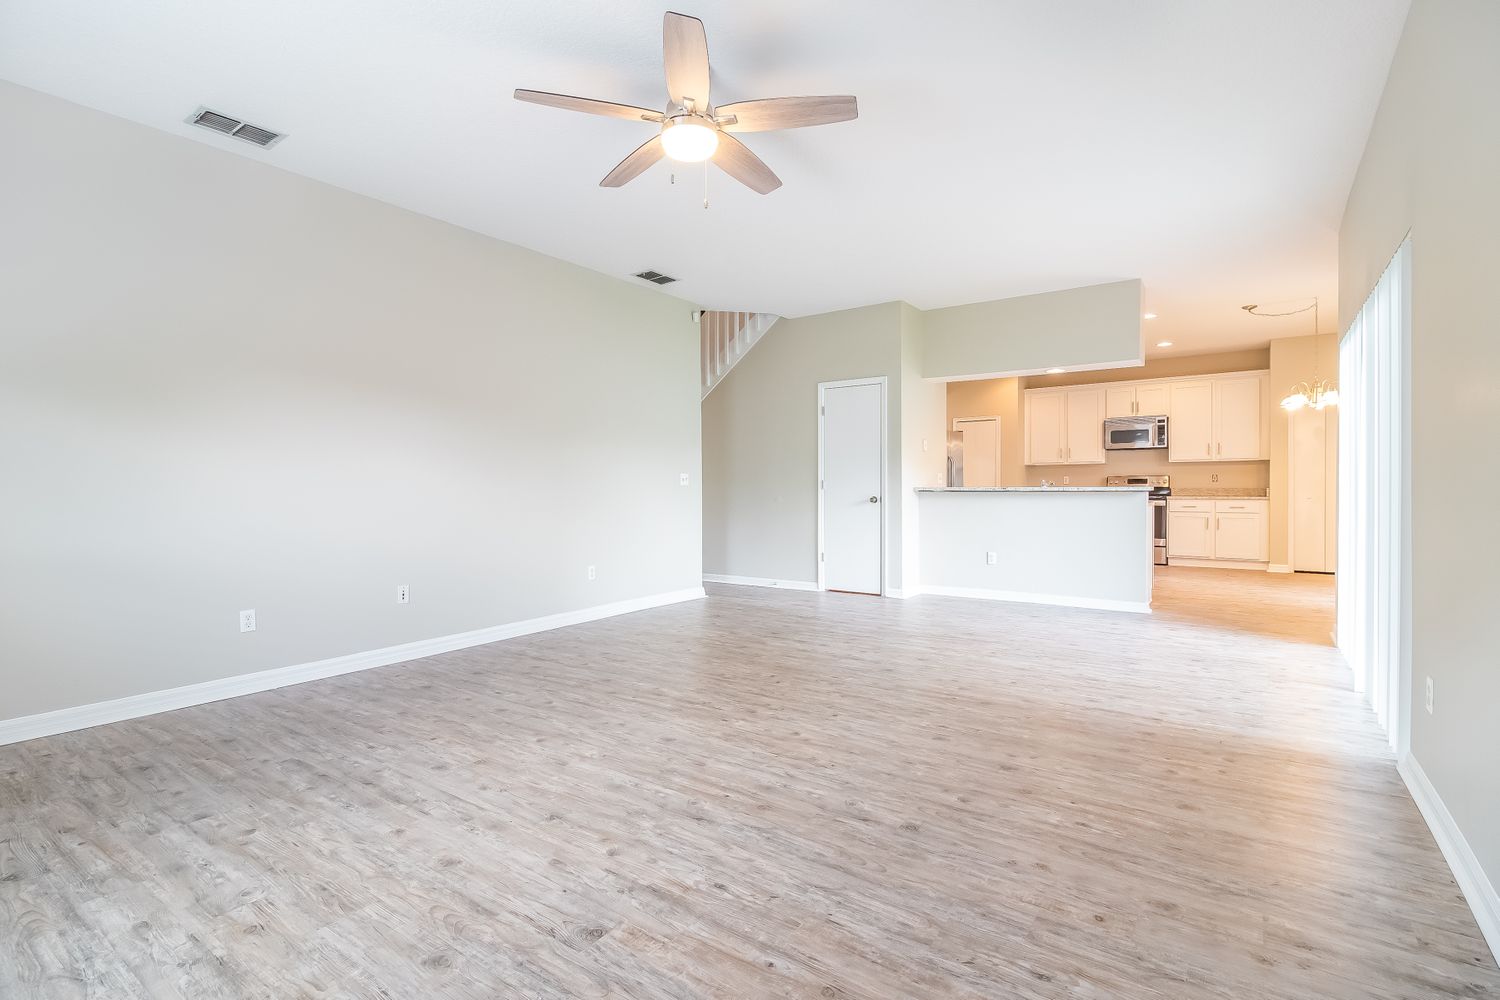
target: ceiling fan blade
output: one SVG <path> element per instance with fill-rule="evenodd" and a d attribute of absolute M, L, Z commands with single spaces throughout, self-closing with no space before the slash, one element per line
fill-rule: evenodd
<path fill-rule="evenodd" d="M 634 120 L 662 121 L 664 117 L 661 113 L 637 107 L 578 97 L 530 90 L 518 89 L 514 93 L 515 99 L 540 105 L 603 116 Z"/>
<path fill-rule="evenodd" d="M 668 11 L 664 16 L 663 35 L 664 61 L 668 95 L 676 104 L 685 105 L 691 102 L 696 109 L 705 110 L 709 107 L 710 85 L 709 58 L 704 26 L 698 18 Z"/>
<path fill-rule="evenodd" d="M 758 193 L 767 194 L 781 186 L 782 182 L 761 159 L 734 137 L 721 133 L 717 148 L 712 158 L 713 162 L 731 176 Z"/>
<path fill-rule="evenodd" d="M 790 97 L 741 102 L 714 109 L 719 118 L 734 115 L 736 122 L 722 124 L 721 129 L 732 132 L 753 132 L 813 126 L 852 120 L 858 117 L 856 97 L 846 95 Z"/>
<path fill-rule="evenodd" d="M 620 187 L 632 180 L 664 157 L 665 153 L 662 145 L 660 133 L 644 143 L 623 160 L 600 182 L 600 187 Z"/>

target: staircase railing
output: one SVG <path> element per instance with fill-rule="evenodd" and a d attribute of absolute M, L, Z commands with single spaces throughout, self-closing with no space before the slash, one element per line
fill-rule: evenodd
<path fill-rule="evenodd" d="M 713 389 L 765 334 L 779 317 L 764 313 L 716 311 L 704 310 L 700 316 L 702 393 L 705 398 Z"/>

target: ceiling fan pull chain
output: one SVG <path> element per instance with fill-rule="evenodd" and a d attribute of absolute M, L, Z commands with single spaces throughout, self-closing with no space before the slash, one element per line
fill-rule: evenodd
<path fill-rule="evenodd" d="M 709 193 L 708 189 L 709 183 L 708 176 L 709 178 L 708 161 L 704 160 L 704 194 L 703 207 L 706 211 L 709 207 Z"/>

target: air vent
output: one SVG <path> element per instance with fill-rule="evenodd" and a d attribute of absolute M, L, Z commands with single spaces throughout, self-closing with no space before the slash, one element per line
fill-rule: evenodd
<path fill-rule="evenodd" d="M 656 284 L 662 285 L 675 282 L 677 279 L 671 277 L 652 270 L 648 270 L 635 274 L 635 276 Z"/>
<path fill-rule="evenodd" d="M 201 107 L 187 120 L 190 123 L 267 148 L 280 141 L 285 135 L 244 122 L 205 108 Z"/>

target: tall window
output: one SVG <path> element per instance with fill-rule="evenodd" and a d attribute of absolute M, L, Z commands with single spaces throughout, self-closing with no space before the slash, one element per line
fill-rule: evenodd
<path fill-rule="evenodd" d="M 1337 640 L 1354 673 L 1356 689 L 1365 692 L 1393 747 L 1404 752 L 1409 709 L 1409 657 L 1403 655 L 1403 623 L 1407 495 L 1411 253 L 1409 237 L 1397 252 L 1340 343 L 1339 519 Z"/>

